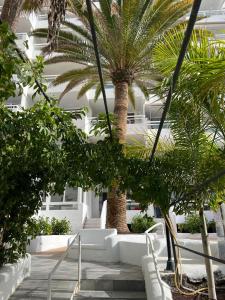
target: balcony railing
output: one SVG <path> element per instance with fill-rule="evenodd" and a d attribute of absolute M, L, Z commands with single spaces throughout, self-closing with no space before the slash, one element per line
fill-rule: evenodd
<path fill-rule="evenodd" d="M 22 110 L 22 107 L 20 105 L 8 104 L 5 106 L 10 110 L 14 112 L 17 112 Z"/>
<path fill-rule="evenodd" d="M 28 36 L 26 32 L 21 32 L 23 33 L 16 33 L 16 36 L 18 40 L 23 40 L 23 41 L 29 38 L 28 37 Z"/>
<path fill-rule="evenodd" d="M 153 119 L 149 120 L 147 122 L 147 129 L 157 129 L 159 128 L 160 120 L 156 120 Z M 168 129 L 170 127 L 170 123 L 169 121 L 165 121 L 163 125 L 163 129 Z"/>
<path fill-rule="evenodd" d="M 127 116 L 127 124 L 132 126 L 133 125 L 144 125 L 145 128 L 146 126 L 146 130 L 149 129 L 158 129 L 160 122 L 160 118 L 156 118 L 152 117 L 150 120 L 145 117 L 145 115 L 134 115 L 130 116 Z M 97 121 L 97 117 L 88 118 L 90 128 L 95 125 Z M 169 121 L 165 121 L 163 127 L 165 129 L 169 128 L 170 127 L 170 123 Z"/>
<path fill-rule="evenodd" d="M 225 15 L 225 10 L 223 9 L 221 10 L 210 10 L 200 11 L 198 12 L 198 16 L 207 17 L 219 15 Z"/>

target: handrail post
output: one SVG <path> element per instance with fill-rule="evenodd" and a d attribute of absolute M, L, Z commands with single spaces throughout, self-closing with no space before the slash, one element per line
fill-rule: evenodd
<path fill-rule="evenodd" d="M 81 278 L 81 236 L 79 235 L 78 241 L 79 245 L 78 260 L 78 291 L 80 290 Z"/>

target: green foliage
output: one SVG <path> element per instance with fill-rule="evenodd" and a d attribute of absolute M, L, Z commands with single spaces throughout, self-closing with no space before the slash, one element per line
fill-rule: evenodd
<path fill-rule="evenodd" d="M 85 139 L 85 135 L 73 125 L 71 114 L 65 112 L 56 105 L 57 101 L 45 102 L 37 102 L 32 108 L 16 112 L 10 111 L 4 106 L 4 102 L 11 96 L 15 96 L 18 89 L 20 94 L 23 87 L 28 85 L 36 90 L 37 86 L 34 77 L 40 77 L 43 66 L 43 61 L 40 57 L 32 64 L 22 62 L 15 51 L 13 42 L 15 38 L 5 23 L 0 26 L 1 39 L 0 48 L 0 166 L 0 256 L 0 266 L 6 263 L 13 263 L 20 257 L 25 255 L 27 239 L 28 234 L 26 224 L 32 216 L 40 207 L 45 193 L 63 192 L 67 177 L 66 166 L 66 154 L 64 144 L 72 135 L 79 145 Z M 80 117 L 79 113 L 75 118 Z"/>
<path fill-rule="evenodd" d="M 192 234 L 201 232 L 202 221 L 198 214 L 196 213 L 191 213 L 193 214 L 189 214 L 185 219 L 185 223 L 183 224 L 179 224 L 178 229 L 179 227 L 180 232 L 188 232 Z M 213 220 L 208 222 L 207 223 L 208 232 L 215 232 L 215 221 Z"/>
<path fill-rule="evenodd" d="M 24 235 L 24 224 L 40 208 L 44 195 L 44 190 L 46 193 L 63 192 L 67 177 L 66 162 L 66 155 L 63 144 L 68 137 L 72 135 L 77 138 L 77 141 L 83 140 L 83 134 L 74 127 L 70 114 L 65 113 L 53 103 L 38 103 L 28 110 L 15 113 L 4 107 L 0 107 L 0 162 L 1 166 L 0 173 L 0 230 L 1 234 L 0 245 L 0 266 L 5 262 L 14 262 L 21 254 L 25 255 L 25 246 L 26 238 Z"/>
<path fill-rule="evenodd" d="M 21 62 L 16 53 L 14 47 L 11 43 L 15 38 L 15 34 L 10 31 L 8 25 L 4 23 L 0 25 L 0 103 L 5 102 L 10 96 L 14 96 L 15 95 L 16 85 L 14 78 L 13 80 L 13 75 L 19 73 L 20 73 L 19 68 L 20 70 Z"/>
<path fill-rule="evenodd" d="M 207 31 L 199 29 L 193 32 L 180 74 L 178 83 L 175 91 L 174 92 L 174 98 L 184 105 L 188 105 L 190 103 L 195 104 L 195 109 L 201 108 L 201 112 L 205 114 L 205 127 L 212 132 L 212 139 L 215 133 L 215 140 L 224 143 L 225 137 L 224 98 L 224 64 L 225 58 L 224 41 L 215 39 L 212 34 Z M 153 59 L 157 68 L 165 78 L 161 91 L 163 95 L 168 89 L 168 84 L 170 83 L 171 73 L 174 69 L 176 64 L 180 48 L 184 35 L 184 31 L 176 29 L 165 35 L 161 42 L 158 43 L 154 49 Z"/>
<path fill-rule="evenodd" d="M 198 214 L 191 214 L 186 217 L 185 222 L 182 226 L 182 231 L 189 232 L 192 234 L 196 233 L 200 233 L 201 231 L 202 221 L 199 216 Z"/>
<path fill-rule="evenodd" d="M 90 134 L 92 134 L 95 136 L 100 136 L 104 135 L 109 136 L 110 133 L 109 130 L 108 122 L 107 117 L 105 113 L 100 113 L 98 116 L 97 120 L 94 123 L 90 131 Z M 113 113 L 109 113 L 109 119 L 113 136 L 116 137 L 116 133 L 118 129 L 116 127 L 117 123 L 117 119 L 115 115 Z"/>
<path fill-rule="evenodd" d="M 25 86 L 33 87 L 34 91 L 34 96 L 38 95 L 40 92 L 35 80 L 38 79 L 41 86 L 45 92 L 47 88 L 46 85 L 43 83 L 42 74 L 44 66 L 43 61 L 43 57 L 39 56 L 32 62 L 23 62 L 19 56 L 16 47 L 15 41 L 16 37 L 14 33 L 10 30 L 7 23 L 0 24 L 0 104 L 5 102 L 9 99 L 7 98 L 18 95 L 21 95 Z"/>
<path fill-rule="evenodd" d="M 37 231 L 36 235 L 51 235 L 52 233 L 52 227 L 48 217 L 44 218 L 45 217 L 40 217 L 37 221 L 37 227 L 38 231 Z"/>
<path fill-rule="evenodd" d="M 140 215 L 135 216 L 132 220 L 131 227 L 132 232 L 139 233 L 143 233 L 148 229 L 154 225 L 156 224 L 152 217 L 145 214 L 144 216 Z"/>
<path fill-rule="evenodd" d="M 47 235 L 62 235 L 69 234 L 71 231 L 71 226 L 70 221 L 65 218 L 61 220 L 54 217 L 51 220 L 47 217 L 39 217 L 38 219 L 35 218 L 31 218 L 31 219 L 27 221 L 26 229 L 28 236 L 32 238 L 33 240 L 36 236 Z"/>
<path fill-rule="evenodd" d="M 71 231 L 71 226 L 70 221 L 65 218 L 61 220 L 54 218 L 52 218 L 51 222 L 52 230 L 52 234 L 55 235 L 62 235 L 69 234 Z"/>

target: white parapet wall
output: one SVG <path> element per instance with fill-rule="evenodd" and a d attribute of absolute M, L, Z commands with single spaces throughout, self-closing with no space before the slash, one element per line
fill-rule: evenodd
<path fill-rule="evenodd" d="M 0 300 L 7 300 L 13 294 L 15 290 L 22 281 L 26 278 L 30 276 L 31 266 L 31 257 L 28 253 L 25 258 L 19 260 L 17 263 L 13 264 L 7 264 L 1 268 L 0 269 Z"/>
<path fill-rule="evenodd" d="M 119 262 L 119 247 L 117 239 L 117 229 L 84 229 L 79 231 L 81 238 L 82 259 L 87 261 L 104 262 Z M 79 250 L 78 245 L 74 244 L 71 248 L 68 253 L 68 257 L 73 259 L 77 259 Z"/>
<path fill-rule="evenodd" d="M 34 239 L 30 241 L 30 243 L 27 247 L 27 252 L 32 253 L 42 252 L 56 249 L 61 248 L 67 247 L 68 246 L 68 242 L 72 237 L 73 239 L 74 235 L 44 235 L 42 236 L 38 236 Z"/>
<path fill-rule="evenodd" d="M 163 281 L 158 279 L 154 264 L 152 258 L 152 257 L 145 255 L 142 259 L 142 268 L 144 276 L 145 281 L 145 285 L 147 297 L 147 300 L 173 300 L 170 286 Z"/>
<path fill-rule="evenodd" d="M 83 214 L 83 207 L 80 208 L 82 209 L 76 210 L 54 210 L 44 211 L 40 210 L 38 213 L 38 216 L 45 217 L 47 217 L 51 219 L 54 217 L 58 219 L 63 219 L 65 218 L 70 221 L 72 229 L 72 233 L 74 234 L 78 232 L 78 230 L 82 228 L 83 226 L 83 220 L 85 217 L 85 211 Z"/>

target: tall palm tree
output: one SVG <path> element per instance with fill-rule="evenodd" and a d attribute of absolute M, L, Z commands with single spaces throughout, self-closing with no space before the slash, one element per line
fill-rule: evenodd
<path fill-rule="evenodd" d="M 99 0 L 99 7 L 93 4 L 93 11 L 100 56 L 104 79 L 105 83 L 113 83 L 115 90 L 115 97 L 114 112 L 117 117 L 118 137 L 121 143 L 125 142 L 127 127 L 127 116 L 129 99 L 135 107 L 135 98 L 133 88 L 133 84 L 138 87 L 147 99 L 150 87 L 159 78 L 154 69 L 151 54 L 154 47 L 166 32 L 179 23 L 180 18 L 188 12 L 192 3 L 192 0 L 107 0 Z M 87 10 L 83 0 L 70 0 L 70 9 L 79 19 L 83 26 L 68 22 L 63 22 L 67 29 L 61 30 L 58 35 L 58 40 L 55 46 L 54 51 L 59 54 L 47 60 L 46 64 L 53 64 L 65 62 L 78 63 L 82 65 L 81 69 L 76 67 L 72 70 L 59 75 L 52 84 L 57 85 L 67 82 L 68 83 L 61 96 L 62 97 L 76 86 L 82 84 L 78 97 L 83 96 L 90 88 L 95 88 L 95 100 L 99 97 L 101 91 L 89 24 Z M 112 227 L 116 228 L 121 232 L 127 231 L 126 218 L 126 196 L 117 190 L 116 182 L 108 196 L 108 227 Z M 34 36 L 43 37 L 47 37 L 47 29 L 39 29 L 34 32 Z M 47 53 L 52 46 L 48 45 L 43 51 Z"/>

